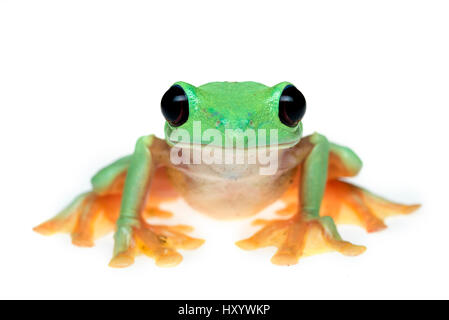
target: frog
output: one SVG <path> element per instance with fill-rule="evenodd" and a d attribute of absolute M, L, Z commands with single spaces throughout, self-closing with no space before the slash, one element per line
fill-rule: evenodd
<path fill-rule="evenodd" d="M 323 135 L 316 132 L 303 138 L 303 120 L 307 103 L 301 91 L 290 82 L 282 82 L 271 87 L 257 82 L 212 82 L 197 86 L 181 81 L 175 83 L 163 94 L 160 105 L 165 121 L 164 129 L 165 139 L 161 139 L 152 134 L 138 138 L 133 153 L 115 161 L 95 174 L 91 180 L 92 189 L 79 195 L 64 209 L 54 217 L 33 229 L 40 234 L 70 233 L 73 245 L 92 248 L 96 239 L 110 232 L 114 232 L 114 247 L 109 266 L 117 268 L 128 267 L 134 263 L 136 257 L 142 254 L 154 259 L 157 266 L 169 267 L 178 265 L 184 259 L 178 250 L 194 250 L 203 245 L 204 240 L 189 235 L 193 228 L 186 225 L 167 225 L 151 223 L 151 218 L 170 218 L 174 214 L 162 208 L 164 204 L 182 199 L 195 210 L 217 219 L 249 219 L 276 202 L 284 204 L 273 220 L 255 219 L 252 223 L 260 229 L 251 236 L 236 243 L 243 250 L 254 250 L 267 247 L 278 248 L 270 262 L 279 265 L 295 265 L 303 257 L 321 253 L 335 251 L 347 256 L 358 256 L 366 250 L 366 246 L 354 244 L 342 238 L 337 228 L 339 224 L 358 225 L 370 233 L 386 229 L 385 219 L 391 216 L 411 213 L 419 208 L 419 204 L 407 205 L 391 201 L 348 181 L 359 173 L 363 163 L 352 149 L 330 141 Z M 219 155 L 202 159 L 198 149 Z M 243 161 L 235 161 L 237 154 L 243 155 Z M 236 147 L 228 141 L 240 141 Z M 256 162 L 253 158 L 255 154 L 261 156 Z M 228 150 L 231 156 L 222 157 Z M 269 153 L 276 156 L 262 158 Z"/>

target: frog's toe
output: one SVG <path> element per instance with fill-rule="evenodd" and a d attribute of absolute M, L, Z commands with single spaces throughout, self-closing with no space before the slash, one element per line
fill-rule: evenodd
<path fill-rule="evenodd" d="M 405 205 L 392 202 L 373 194 L 368 191 L 346 182 L 338 180 L 333 180 L 327 182 L 326 190 L 321 209 L 321 214 L 331 216 L 337 224 L 354 224 L 363 227 L 369 232 L 375 232 L 386 228 L 385 220 L 387 217 L 404 214 L 408 214 L 418 209 L 421 206 L 417 204 L 411 205 Z"/>
<path fill-rule="evenodd" d="M 311 220 L 299 219 L 295 217 L 289 219 L 269 221 L 257 220 L 258 225 L 263 224 L 263 228 L 251 237 L 236 243 L 240 248 L 247 250 L 252 250 L 272 246 L 279 248 L 271 260 L 275 265 L 292 265 L 297 263 L 301 257 L 308 256 L 333 251 L 337 251 L 345 255 L 352 256 L 358 255 L 364 252 L 366 248 L 362 246 L 355 245 L 349 242 L 341 240 L 331 218 L 309 219 Z"/>
<path fill-rule="evenodd" d="M 73 229 L 73 226 L 75 222 L 75 216 L 72 217 L 64 219 L 60 218 L 56 218 L 56 217 L 45 222 L 33 228 L 33 232 L 34 231 L 43 235 L 47 236 L 52 235 L 59 232 L 71 232 L 69 231 Z"/>
<path fill-rule="evenodd" d="M 157 265 L 161 267 L 172 267 L 176 266 L 182 262 L 183 258 L 181 254 L 173 250 L 166 250 L 166 251 L 156 256 L 155 259 L 156 265 Z"/>
<path fill-rule="evenodd" d="M 145 209 L 143 213 L 143 217 L 144 219 L 155 218 L 169 218 L 173 217 L 173 213 L 169 211 L 163 210 L 157 207 L 149 207 Z"/>
<path fill-rule="evenodd" d="M 110 267 L 117 268 L 124 268 L 130 266 L 134 263 L 134 254 L 133 254 L 129 252 L 124 252 L 118 254 L 112 258 L 109 264 Z"/>
<path fill-rule="evenodd" d="M 296 212 L 298 206 L 296 202 L 291 202 L 293 203 L 288 203 L 282 208 L 277 210 L 276 213 L 277 214 L 281 216 L 290 216 Z"/>

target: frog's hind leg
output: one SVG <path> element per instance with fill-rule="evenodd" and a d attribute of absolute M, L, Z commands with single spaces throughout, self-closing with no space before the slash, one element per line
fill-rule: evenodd
<path fill-rule="evenodd" d="M 44 235 L 51 235 L 57 233 L 70 233 L 72 238 L 72 243 L 79 246 L 90 247 L 94 245 L 94 239 L 95 239 L 113 230 L 119 211 L 123 186 L 129 161 L 129 157 L 125 157 L 115 162 L 109 166 L 103 169 L 97 174 L 92 179 L 93 190 L 80 195 L 66 208 L 53 218 L 45 222 L 34 228 L 35 231 Z"/>
<path fill-rule="evenodd" d="M 89 196 L 89 193 L 84 193 L 75 198 L 68 206 L 53 218 L 33 228 L 33 230 L 44 235 L 52 235 L 59 232 L 70 232 L 74 229 L 82 207 L 84 207 L 84 204 Z"/>
<path fill-rule="evenodd" d="M 369 232 L 379 231 L 386 228 L 384 220 L 390 216 L 411 213 L 420 207 L 420 205 L 404 205 L 392 202 L 386 199 L 380 197 L 364 189 L 347 182 L 341 180 L 338 178 L 355 176 L 361 169 L 362 163 L 355 153 L 348 148 L 331 143 L 331 150 L 329 158 L 329 163 L 328 180 L 325 191 L 320 212 L 320 216 L 331 216 L 337 224 L 354 224 L 363 227 Z"/>
<path fill-rule="evenodd" d="M 114 221 L 118 212 L 120 200 L 120 195 L 115 195 L 99 196 L 93 192 L 89 192 L 81 195 L 74 200 L 70 205 L 53 218 L 37 226 L 33 230 L 44 235 L 52 235 L 58 233 L 70 233 L 72 238 L 72 243 L 78 246 L 86 247 L 90 247 L 94 245 L 94 239 L 98 238 L 114 229 Z"/>
<path fill-rule="evenodd" d="M 321 209 L 320 214 L 330 216 L 334 219 L 337 224 L 351 224 L 360 226 L 366 229 L 367 232 L 375 232 L 387 228 L 384 220 L 388 217 L 403 214 L 408 214 L 416 210 L 421 206 L 417 204 L 409 205 L 397 204 L 350 183 L 336 179 L 328 181 Z"/>

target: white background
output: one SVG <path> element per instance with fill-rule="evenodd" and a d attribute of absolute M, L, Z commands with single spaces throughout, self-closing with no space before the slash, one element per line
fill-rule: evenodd
<path fill-rule="evenodd" d="M 447 151 L 449 94 L 449 25 L 447 1 L 213 1 L 2 1 L 0 5 L 0 111 L 1 166 L 0 199 L 0 298 L 234 298 L 267 298 L 278 299 L 323 298 L 449 298 L 448 213 L 448 155 Z M 164 120 L 159 109 L 160 97 L 178 79 L 197 85 L 212 81 L 256 81 L 271 85 L 285 80 L 293 82 L 308 99 L 308 110 L 303 122 L 306 134 L 318 131 L 328 136 L 330 140 L 350 146 L 363 158 L 365 166 L 355 182 L 396 201 L 423 204 L 423 208 L 414 215 L 388 219 L 389 229 L 376 234 L 367 234 L 357 227 L 340 227 L 343 238 L 369 247 L 363 256 L 352 258 L 333 253 L 303 259 L 293 267 L 278 267 L 269 263 L 275 248 L 251 252 L 241 251 L 233 242 L 254 233 L 249 221 L 221 222 L 204 217 L 181 204 L 175 205 L 177 213 L 170 223 L 181 222 L 196 226 L 195 235 L 208 241 L 198 250 L 184 253 L 184 262 L 176 268 L 164 269 L 156 267 L 153 260 L 142 257 L 131 268 L 118 270 L 107 267 L 113 247 L 112 234 L 100 240 L 94 248 L 86 249 L 72 246 L 67 235 L 44 237 L 31 231 L 32 227 L 52 216 L 80 192 L 89 189 L 89 179 L 98 169 L 132 150 L 137 137 L 151 133 L 162 136 Z"/>

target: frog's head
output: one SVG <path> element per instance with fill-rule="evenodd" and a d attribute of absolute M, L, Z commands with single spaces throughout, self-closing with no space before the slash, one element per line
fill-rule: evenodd
<path fill-rule="evenodd" d="M 161 102 L 162 112 L 166 120 L 165 129 L 166 140 L 169 145 L 180 144 L 209 145 L 223 147 L 227 138 L 244 141 L 244 148 L 260 147 L 275 144 L 282 148 L 290 147 L 298 143 L 302 134 L 302 125 L 301 120 L 306 110 L 306 101 L 301 92 L 288 82 L 283 82 L 271 87 L 255 82 L 213 82 L 197 87 L 184 82 L 176 82 L 164 95 Z M 277 133 L 277 139 L 269 140 L 274 129 Z M 261 138 L 260 132 L 265 132 L 265 138 Z"/>

